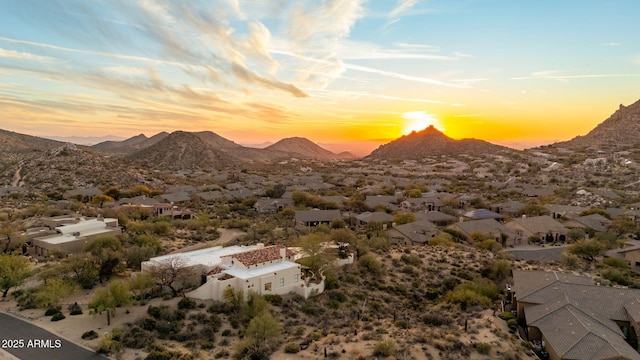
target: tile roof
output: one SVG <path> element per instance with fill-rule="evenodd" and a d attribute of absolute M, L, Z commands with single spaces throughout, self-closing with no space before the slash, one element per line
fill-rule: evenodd
<path fill-rule="evenodd" d="M 280 249 L 286 249 L 286 258 L 288 259 L 294 256 L 293 252 L 282 245 L 274 245 L 250 251 L 228 255 L 233 259 L 241 263 L 247 267 L 254 266 L 282 259 Z"/>

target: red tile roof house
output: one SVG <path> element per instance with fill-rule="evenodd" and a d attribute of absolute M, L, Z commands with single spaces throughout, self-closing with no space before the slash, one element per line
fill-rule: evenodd
<path fill-rule="evenodd" d="M 602 286 L 596 286 L 592 278 L 559 272 L 513 270 L 514 284 L 512 288 L 512 297 L 517 307 L 518 322 L 525 330 L 528 340 L 542 342 L 551 360 L 591 359 L 595 360 L 614 359 L 640 359 L 640 354 L 633 348 L 638 346 L 638 336 L 640 329 L 640 290 Z"/>
<path fill-rule="evenodd" d="M 262 295 L 273 294 L 284 295 L 292 293 L 307 297 L 324 292 L 324 280 L 319 284 L 306 284 L 301 275 L 301 265 L 294 262 L 294 253 L 282 245 L 277 245 L 265 247 L 261 244 L 253 246 L 245 246 L 215 247 L 154 258 L 142 264 L 142 272 L 148 271 L 175 256 L 181 257 L 185 267 L 191 268 L 194 275 L 194 280 L 199 280 L 204 274 L 206 282 L 191 292 L 186 293 L 187 297 L 204 300 L 210 299 L 217 300 L 223 300 L 224 291 L 229 288 L 244 292 L 245 296 L 252 291 Z"/>

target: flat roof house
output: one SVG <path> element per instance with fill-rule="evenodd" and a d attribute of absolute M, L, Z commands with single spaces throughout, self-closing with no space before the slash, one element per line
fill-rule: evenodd
<path fill-rule="evenodd" d="M 74 223 L 62 223 L 54 228 L 56 234 L 33 238 L 33 243 L 36 255 L 43 256 L 47 256 L 56 250 L 65 253 L 77 253 L 83 251 L 86 245 L 92 240 L 100 236 L 111 234 L 117 235 L 122 233 L 121 227 L 118 224 L 118 220 L 114 218 L 104 218 L 101 217 L 92 219 L 78 218 L 74 220 Z"/>

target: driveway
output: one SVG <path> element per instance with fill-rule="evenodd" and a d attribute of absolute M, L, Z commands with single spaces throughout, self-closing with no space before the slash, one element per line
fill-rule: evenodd
<path fill-rule="evenodd" d="M 41 328 L 20 319 L 4 313 L 0 313 L 0 359 L 12 357 L 2 353 L 3 350 L 18 359 L 74 360 L 105 360 L 107 358 L 97 354 L 93 351 L 83 348 Z"/>

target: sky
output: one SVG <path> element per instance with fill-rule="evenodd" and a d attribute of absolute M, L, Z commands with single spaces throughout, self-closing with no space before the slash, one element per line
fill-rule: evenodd
<path fill-rule="evenodd" d="M 303 136 L 334 150 L 365 152 L 402 135 L 433 125 L 452 138 L 476 138 L 520 149 L 584 135 L 623 104 L 628 105 L 640 99 L 640 0 L 202 0 L 198 1 L 126 0 L 0 0 L 0 129 L 40 136 L 95 136 L 114 135 L 126 138 L 142 133 L 150 136 L 161 131 L 211 131 L 243 145 L 273 142 L 286 137 Z"/>

